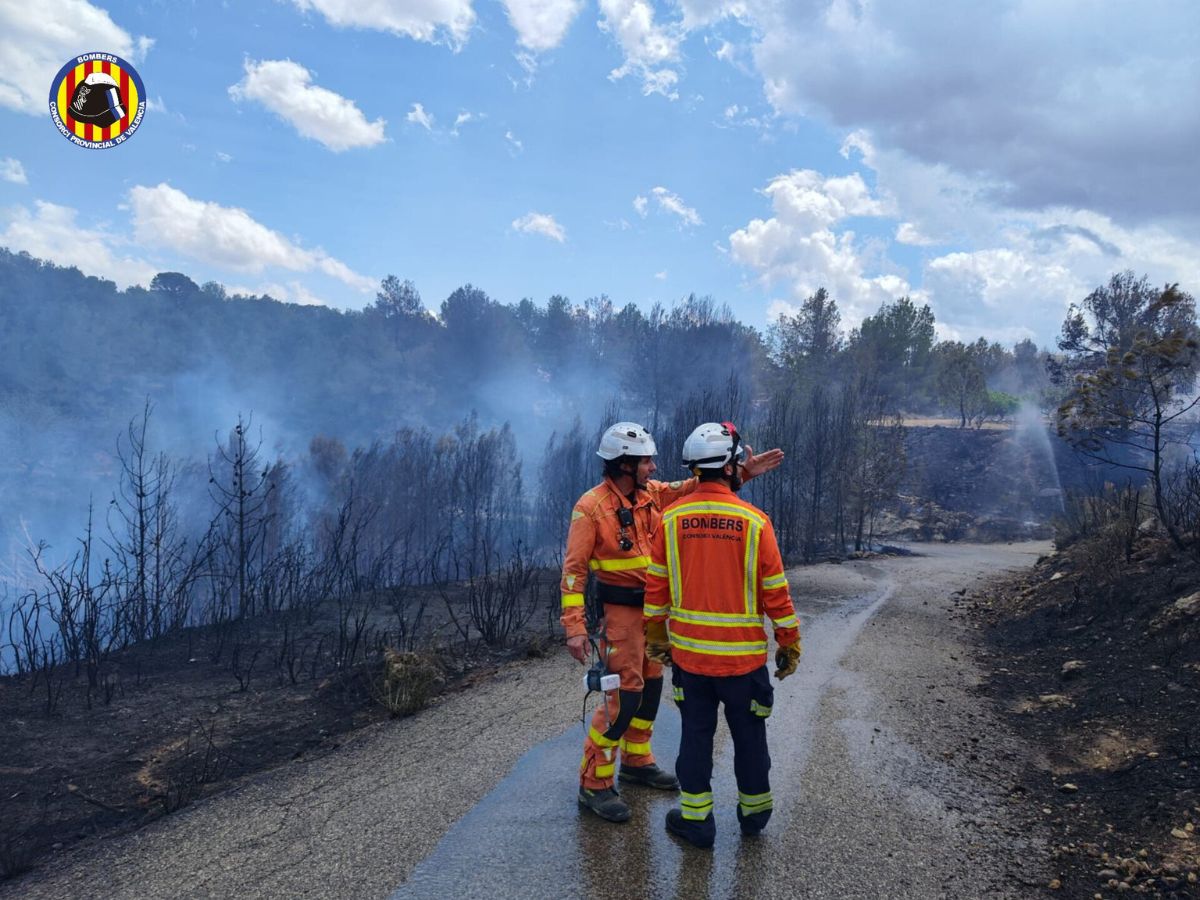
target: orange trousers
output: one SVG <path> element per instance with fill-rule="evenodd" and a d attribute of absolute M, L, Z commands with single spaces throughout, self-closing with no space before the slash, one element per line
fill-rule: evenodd
<path fill-rule="evenodd" d="M 580 767 L 580 782 L 583 787 L 595 790 L 607 789 L 613 785 L 618 753 L 622 764 L 628 767 L 646 766 L 655 762 L 650 743 L 662 688 L 663 666 L 646 658 L 643 609 L 639 607 L 614 604 L 604 604 L 604 638 L 599 648 L 609 672 L 620 675 L 620 689 L 606 693 L 591 722 Z"/>

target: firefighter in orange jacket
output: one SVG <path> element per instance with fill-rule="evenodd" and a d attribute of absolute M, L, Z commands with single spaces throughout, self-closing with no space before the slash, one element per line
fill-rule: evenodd
<path fill-rule="evenodd" d="M 646 658 L 643 607 L 646 568 L 649 563 L 651 537 L 657 529 L 663 507 L 695 490 L 697 479 L 667 483 L 649 479 L 656 470 L 654 440 L 646 430 L 633 422 L 614 423 L 603 435 L 597 454 L 604 460 L 605 480 L 582 496 L 573 509 L 562 573 L 562 619 L 569 651 L 580 662 L 586 664 L 589 650 L 584 602 L 589 573 L 594 576 L 597 598 L 603 605 L 604 636 L 599 649 L 608 671 L 620 675 L 619 691 L 608 692 L 593 716 L 580 767 L 579 805 L 612 822 L 627 821 L 631 812 L 614 787 L 615 757 L 620 752 L 620 781 L 665 790 L 677 790 L 677 778 L 657 765 L 649 744 L 662 690 L 662 665 Z M 746 455 L 743 477 L 748 478 L 779 466 L 783 453 L 775 449 L 757 456 Z"/>
<path fill-rule="evenodd" d="M 676 769 L 680 784 L 682 808 L 667 813 L 666 830 L 699 847 L 712 848 L 715 837 L 711 783 L 713 742 L 719 704 L 723 703 L 734 746 L 734 767 L 738 790 L 737 816 L 743 835 L 757 835 L 767 823 L 772 811 L 766 726 L 774 696 L 766 666 L 768 643 L 762 620 L 764 613 L 772 620 L 777 646 L 775 678 L 782 679 L 794 672 L 801 652 L 800 633 L 772 524 L 764 513 L 735 495 L 741 484 L 738 462 L 745 449 L 732 423 L 707 423 L 695 429 L 684 444 L 684 463 L 700 478 L 696 489 L 664 510 L 648 567 L 644 611 L 647 621 L 647 655 L 673 665 L 674 697 L 681 711 L 682 727 Z"/>

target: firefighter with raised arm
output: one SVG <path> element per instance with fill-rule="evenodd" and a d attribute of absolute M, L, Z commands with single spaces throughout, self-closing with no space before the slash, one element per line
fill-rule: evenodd
<path fill-rule="evenodd" d="M 698 479 L 697 488 L 665 509 L 653 545 L 646 585 L 647 653 L 649 658 L 673 665 L 674 698 L 681 711 L 682 726 L 676 770 L 680 784 L 681 807 L 667 813 L 666 830 L 700 848 L 712 848 L 715 838 L 714 801 L 711 784 L 713 744 L 719 705 L 723 703 L 734 746 L 734 766 L 738 792 L 737 816 L 743 836 L 757 835 L 766 825 L 772 810 L 766 725 L 775 694 L 766 669 L 768 643 L 762 615 L 770 617 L 777 645 L 775 677 L 781 680 L 794 672 L 801 652 L 800 633 L 772 523 L 763 512 L 735 495 L 743 482 L 738 462 L 747 452 L 732 422 L 700 424 L 684 442 L 684 462 Z"/>
<path fill-rule="evenodd" d="M 614 787 L 618 754 L 620 758 L 619 778 L 624 783 L 665 790 L 678 790 L 677 778 L 657 765 L 649 744 L 662 690 L 662 664 L 646 658 L 643 607 L 646 569 L 650 561 L 651 539 L 658 527 L 662 509 L 697 488 L 696 478 L 669 483 L 650 480 L 656 469 L 654 439 L 641 425 L 620 421 L 604 431 L 597 454 L 604 460 L 604 480 L 581 497 L 572 512 L 562 573 L 562 620 L 571 656 L 586 665 L 591 647 L 584 604 L 589 574 L 593 576 L 595 597 L 602 610 L 598 651 L 607 671 L 619 675 L 619 690 L 607 691 L 591 722 L 580 767 L 579 805 L 611 822 L 626 822 L 631 812 Z M 756 456 L 746 455 L 740 477 L 747 479 L 779 466 L 783 451 L 773 450 Z"/>

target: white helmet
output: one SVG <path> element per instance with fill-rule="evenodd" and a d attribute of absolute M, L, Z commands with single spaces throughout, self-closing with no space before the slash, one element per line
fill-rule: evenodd
<path fill-rule="evenodd" d="M 654 456 L 656 452 L 656 445 L 651 435 L 640 425 L 630 422 L 619 422 L 608 428 L 602 435 L 597 455 L 606 460 L 613 460 L 623 456 Z"/>
<path fill-rule="evenodd" d="M 735 426 L 729 422 L 720 423 L 710 422 L 698 426 L 685 440 L 683 450 L 684 464 L 689 468 L 719 469 L 731 461 L 739 463 L 745 461 L 746 449 Z"/>

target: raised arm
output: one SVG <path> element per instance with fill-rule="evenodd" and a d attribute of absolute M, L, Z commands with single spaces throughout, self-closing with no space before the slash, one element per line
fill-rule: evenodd
<path fill-rule="evenodd" d="M 784 458 L 783 450 L 777 448 L 766 451 L 760 454 L 754 454 L 752 448 L 747 443 L 746 448 L 748 456 L 742 466 L 742 481 L 747 481 L 776 468 L 781 464 Z"/>

